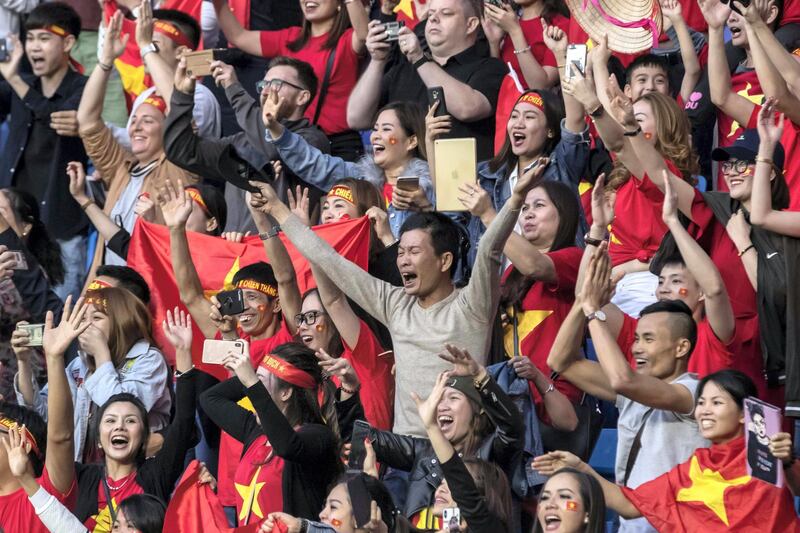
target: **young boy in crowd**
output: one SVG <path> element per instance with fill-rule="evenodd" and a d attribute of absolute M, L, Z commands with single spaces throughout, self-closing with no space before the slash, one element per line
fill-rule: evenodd
<path fill-rule="evenodd" d="M 8 60 L 0 62 L 0 73 L 5 80 L 0 85 L 0 114 L 9 116 L 9 135 L 0 162 L 0 188 L 15 186 L 32 194 L 39 203 L 41 218 L 48 230 L 59 241 L 65 263 L 65 282 L 54 290 L 63 299 L 69 294 L 78 295 L 82 284 L 86 260 L 86 230 L 88 222 L 78 205 L 71 200 L 66 169 L 68 161 L 86 162 L 87 156 L 80 138 L 61 134 L 52 119 L 53 113 L 77 109 L 87 79 L 71 64 L 70 53 L 81 30 L 81 20 L 72 8 L 60 2 L 49 2 L 34 9 L 25 22 L 25 45 L 14 34 L 7 38 L 10 46 Z M 19 71 L 24 52 L 31 65 L 33 74 L 24 74 Z"/>

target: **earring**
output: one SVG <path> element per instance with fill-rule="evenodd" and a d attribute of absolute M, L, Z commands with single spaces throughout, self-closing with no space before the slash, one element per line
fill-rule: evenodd
<path fill-rule="evenodd" d="M 554 132 L 552 130 L 548 130 L 547 137 L 548 138 L 553 138 L 554 136 Z"/>
<path fill-rule="evenodd" d="M 589 516 L 587 515 L 584 520 L 584 524 L 588 524 L 589 522 Z"/>

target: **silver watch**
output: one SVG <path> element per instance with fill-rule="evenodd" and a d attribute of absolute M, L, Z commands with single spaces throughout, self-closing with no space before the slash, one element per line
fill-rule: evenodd
<path fill-rule="evenodd" d="M 144 60 L 145 56 L 150 53 L 156 53 L 160 50 L 159 49 L 155 42 L 151 42 L 150 44 L 140 49 L 140 55 L 143 60 Z"/>
<path fill-rule="evenodd" d="M 591 320 L 596 319 L 602 322 L 606 322 L 607 318 L 606 314 L 601 310 L 598 310 L 593 312 L 586 315 L 587 321 L 593 321 Z"/>

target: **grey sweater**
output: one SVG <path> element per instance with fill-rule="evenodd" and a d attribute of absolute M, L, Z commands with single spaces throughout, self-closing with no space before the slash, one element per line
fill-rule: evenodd
<path fill-rule="evenodd" d="M 479 363 L 485 363 L 490 340 L 490 334 L 499 299 L 499 282 L 503 247 L 517 220 L 518 210 L 512 210 L 507 202 L 481 239 L 471 277 L 467 286 L 455 290 L 445 299 L 427 308 L 421 308 L 415 296 L 406 295 L 404 290 L 371 276 L 365 271 L 339 254 L 292 215 L 282 226 L 283 231 L 310 262 L 323 268 L 332 281 L 350 298 L 387 327 L 392 337 L 396 367 L 396 381 L 394 433 L 423 437 L 427 436 L 410 393 L 415 392 L 424 398 L 429 395 L 439 373 L 451 367 L 439 357 L 445 343 L 451 343 L 468 350 Z"/>

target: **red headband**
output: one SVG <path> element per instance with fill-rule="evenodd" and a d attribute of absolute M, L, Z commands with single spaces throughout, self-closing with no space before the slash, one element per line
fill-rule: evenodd
<path fill-rule="evenodd" d="M 527 92 L 519 97 L 515 105 L 523 102 L 528 103 L 536 107 L 541 110 L 545 109 L 544 108 L 544 103 L 542 98 L 540 94 L 536 92 Z"/>
<path fill-rule="evenodd" d="M 259 365 L 279 378 L 289 383 L 305 389 L 317 389 L 317 383 L 311 375 L 280 358 L 270 354 L 266 354 L 261 361 Z"/>
<path fill-rule="evenodd" d="M 329 198 L 336 197 L 341 198 L 347 201 L 352 204 L 355 204 L 353 195 L 352 191 L 350 187 L 345 185 L 336 185 L 328 192 L 327 197 Z"/>
<path fill-rule="evenodd" d="M 254 290 L 273 298 L 277 297 L 278 293 L 277 288 L 270 284 L 251 279 L 240 280 L 236 285 L 236 288 Z"/>
<path fill-rule="evenodd" d="M 147 97 L 141 104 L 149 104 L 156 108 L 160 111 L 165 115 L 167 114 L 167 105 L 164 99 L 154 94 Z"/>
<path fill-rule="evenodd" d="M 191 199 L 196 203 L 197 203 L 207 217 L 211 218 L 212 216 L 207 206 L 200 193 L 196 188 L 192 187 L 187 187 L 186 189 Z"/>
<path fill-rule="evenodd" d="M 166 21 L 156 20 L 153 26 L 153 30 L 167 37 L 179 46 L 185 46 L 190 49 L 194 48 L 193 44 L 186 35 L 176 26 Z"/>
<path fill-rule="evenodd" d="M 41 457 L 39 448 L 35 438 L 28 428 L 25 428 L 24 433 L 25 438 L 30 442 L 31 446 L 31 450 L 37 457 Z M 7 428 L 10 431 L 14 431 L 18 430 L 21 426 L 16 421 L 11 419 L 4 416 L 0 416 L 0 426 Z"/>
<path fill-rule="evenodd" d="M 88 285 L 87 289 L 87 293 L 90 291 L 96 291 L 105 288 L 109 288 L 113 286 L 106 282 L 96 278 Z"/>

